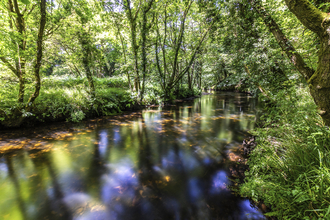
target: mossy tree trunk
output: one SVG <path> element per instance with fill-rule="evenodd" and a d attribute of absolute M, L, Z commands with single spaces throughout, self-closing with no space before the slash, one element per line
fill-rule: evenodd
<path fill-rule="evenodd" d="M 313 75 L 309 77 L 308 82 L 310 89 L 311 94 L 320 110 L 324 123 L 329 126 L 330 124 L 330 17 L 327 13 L 323 12 L 315 7 L 307 0 L 285 0 L 286 3 L 289 9 L 301 22 L 304 26 L 312 31 L 317 34 L 320 41 L 319 53 L 318 60 L 318 66 L 316 70 Z"/>
<path fill-rule="evenodd" d="M 290 60 L 309 84 L 310 92 L 314 100 L 320 111 L 320 114 L 326 126 L 330 126 L 330 15 L 318 9 L 307 0 L 285 0 L 286 3 L 289 9 L 300 21 L 305 27 L 316 33 L 320 41 L 320 45 L 318 55 L 318 66 L 316 71 L 306 65 L 302 57 L 290 43 L 277 24 L 263 7 L 259 0 L 251 0 L 251 2 L 266 25 L 273 34 L 279 44 Z"/>
<path fill-rule="evenodd" d="M 129 0 L 124 0 L 124 9 L 129 22 L 130 30 L 131 43 L 132 53 L 134 57 L 134 66 L 135 76 L 136 74 L 134 81 L 135 87 L 135 89 L 139 94 L 140 90 L 140 77 L 138 63 L 138 51 L 137 36 L 137 19 L 141 6 L 142 5 L 139 5 L 134 14 L 133 10 L 131 7 L 131 1 Z"/>
<path fill-rule="evenodd" d="M 152 4 L 153 4 L 154 0 L 149 0 L 143 8 L 142 12 L 142 30 L 141 34 L 142 42 L 142 46 L 141 50 L 142 54 L 142 85 L 140 86 L 141 88 L 139 96 L 140 96 L 140 101 L 141 103 L 143 98 L 145 87 L 146 74 L 147 64 L 147 56 L 146 49 L 147 35 L 153 21 L 152 21 L 149 26 L 147 23 L 147 14 L 151 8 Z"/>
<path fill-rule="evenodd" d="M 90 18 L 89 16 L 89 12 L 85 8 L 81 9 L 80 8 L 76 8 L 76 12 L 79 16 L 80 20 L 80 25 L 79 29 L 77 33 L 82 52 L 82 62 L 86 75 L 86 77 L 88 81 L 91 97 L 94 98 L 95 96 L 95 89 L 93 77 L 93 73 L 91 69 L 92 65 L 92 59 L 93 45 L 90 33 L 88 32 L 87 25 Z M 82 6 L 87 3 L 84 2 L 80 4 L 82 5 Z"/>
<path fill-rule="evenodd" d="M 10 17 L 9 21 L 9 25 L 10 29 L 15 30 L 19 37 L 17 38 L 12 38 L 13 44 L 17 46 L 17 57 L 13 60 L 15 60 L 15 65 L 12 65 L 9 60 L 5 57 L 1 55 L 0 60 L 19 78 L 19 88 L 18 103 L 24 103 L 26 76 L 26 47 L 27 43 L 26 38 L 26 27 L 27 29 L 26 20 L 27 16 L 33 11 L 38 4 L 33 5 L 29 11 L 26 5 L 24 10 L 22 10 L 20 8 L 18 0 L 8 0 L 8 12 Z M 41 85 L 39 72 L 40 72 L 43 48 L 42 46 L 44 33 L 46 22 L 46 0 L 40 0 L 39 4 L 40 10 L 40 17 L 38 30 L 37 45 L 37 50 L 34 67 L 35 89 L 28 101 L 25 108 L 28 110 L 31 105 L 39 95 Z"/>
<path fill-rule="evenodd" d="M 93 79 L 92 74 L 91 67 L 90 69 L 91 61 L 91 43 L 89 39 L 89 35 L 84 29 L 84 27 L 83 26 L 79 34 L 79 39 L 81 44 L 82 50 L 82 63 L 84 67 L 86 74 L 87 79 L 89 84 L 90 92 L 91 95 L 94 99 L 95 95 L 95 88 Z"/>
<path fill-rule="evenodd" d="M 29 100 L 28 100 L 26 108 L 29 110 L 31 105 L 39 95 L 40 89 L 41 88 L 40 71 L 41 64 L 43 53 L 43 41 L 44 33 L 46 22 L 46 0 L 41 0 L 40 3 L 40 15 L 41 13 L 37 42 L 37 54 L 35 63 L 34 68 L 35 85 L 35 89 L 34 93 L 30 96 Z"/>
<path fill-rule="evenodd" d="M 127 64 L 126 47 L 125 42 L 124 44 L 124 39 L 120 31 L 121 31 L 119 24 L 119 21 L 117 20 L 116 19 L 115 24 L 117 29 L 117 33 L 120 39 L 121 44 L 123 52 L 124 58 L 124 65 L 126 66 Z M 132 93 L 133 91 L 133 87 L 131 83 L 130 76 L 128 69 L 126 67 L 125 71 L 125 73 L 126 73 L 129 86 L 129 87 Z"/>
<path fill-rule="evenodd" d="M 25 77 L 26 73 L 25 68 L 26 61 L 25 56 L 26 42 L 25 37 L 25 33 L 26 29 L 25 24 L 24 14 L 21 13 L 17 0 L 13 0 L 13 2 L 9 0 L 9 8 L 10 12 L 15 14 L 15 20 L 16 24 L 15 25 L 20 36 L 20 38 L 17 42 L 18 48 L 18 54 L 17 71 L 19 78 L 19 92 L 18 101 L 19 103 L 23 103 L 24 101 L 25 87 Z"/>

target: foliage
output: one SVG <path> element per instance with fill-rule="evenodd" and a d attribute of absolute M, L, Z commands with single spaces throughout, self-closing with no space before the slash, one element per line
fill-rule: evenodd
<path fill-rule="evenodd" d="M 309 95 L 307 88 L 302 86 L 280 91 L 277 94 L 278 105 L 269 107 L 261 119 L 263 123 L 263 128 L 256 129 L 253 133 L 258 136 L 258 143 L 257 147 L 250 156 L 248 162 L 250 169 L 246 174 L 245 182 L 241 188 L 241 194 L 249 197 L 256 201 L 263 201 L 268 205 L 272 207 L 272 212 L 268 213 L 269 216 L 276 216 L 280 219 L 328 219 L 330 216 L 330 162 L 329 158 L 330 142 L 330 132 L 328 127 L 322 125 L 322 121 L 318 114 L 316 106 Z"/>
<path fill-rule="evenodd" d="M 68 1 L 0 0 L 0 65 L 0 122 L 9 126 L 18 126 L 24 121 L 36 122 L 65 120 L 77 122 L 89 117 L 115 114 L 138 105 L 158 104 L 175 99 L 200 95 L 203 88 L 224 89 L 237 89 L 261 94 L 260 101 L 267 101 L 269 107 L 262 119 L 262 128 L 255 131 L 260 140 L 259 145 L 250 158 L 250 171 L 247 175 L 247 181 L 242 188 L 242 194 L 257 200 L 261 199 L 274 207 L 272 214 L 286 219 L 327 218 L 330 212 L 329 191 L 329 130 L 322 123 L 319 113 L 325 123 L 330 123 L 329 104 L 329 41 L 327 31 L 330 27 L 328 20 L 329 1 L 309 0 L 286 1 L 266 0 L 208 0 L 142 0 Z M 318 111 L 306 89 L 308 86 L 320 110 Z M 312 9 L 314 16 L 305 12 Z"/>
<path fill-rule="evenodd" d="M 183 98 L 197 96 L 201 95 L 201 90 L 195 87 L 193 89 L 189 89 L 189 88 L 188 84 L 182 84 L 178 89 L 176 93 L 176 98 Z"/>
<path fill-rule="evenodd" d="M 125 90 L 126 84 L 122 82 L 120 77 L 112 78 L 103 78 L 95 81 L 96 83 L 96 94 L 94 99 L 87 92 L 88 83 L 86 78 L 76 78 L 71 76 L 45 77 L 43 88 L 41 89 L 40 96 L 33 105 L 33 107 L 30 112 L 22 112 L 24 118 L 29 118 L 35 122 L 65 120 L 76 122 L 83 120 L 84 118 L 99 115 L 109 115 L 117 113 L 134 105 L 134 100 L 130 93 Z M 2 84 L 4 85 L 0 93 L 1 101 L 0 114 L 2 118 L 7 119 L 13 117 L 15 110 L 19 107 L 16 102 L 14 85 L 9 79 Z"/>
<path fill-rule="evenodd" d="M 108 78 L 95 78 L 95 85 L 96 90 L 94 99 L 88 93 L 88 82 L 86 78 L 70 76 L 71 75 L 60 75 L 62 76 L 44 77 L 43 84 L 39 97 L 32 106 L 31 111 L 27 112 L 20 109 L 20 105 L 16 102 L 15 83 L 8 79 L 2 81 L 2 88 L 0 92 L 1 103 L 0 112 L 1 121 L 15 118 L 15 111 L 19 110 L 24 118 L 35 122 L 68 120 L 66 121 L 78 122 L 87 117 L 107 115 L 115 114 L 127 109 L 132 109 L 136 104 L 135 94 L 129 91 L 127 82 L 125 77 L 119 76 Z M 146 105 L 155 104 L 160 104 L 165 100 L 163 91 L 160 86 L 150 83 L 146 83 L 146 94 L 143 100 L 142 104 Z M 190 90 L 187 85 L 182 85 L 173 98 L 183 98 L 201 94 L 198 89 Z M 31 91 L 27 89 L 27 97 Z M 31 84 L 30 82 L 27 87 Z"/>

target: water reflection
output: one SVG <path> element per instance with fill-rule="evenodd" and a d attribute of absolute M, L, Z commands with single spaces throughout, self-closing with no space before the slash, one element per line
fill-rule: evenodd
<path fill-rule="evenodd" d="M 128 115 L 88 122 L 79 126 L 48 135 L 41 135 L 46 144 L 52 144 L 52 148 L 27 148 L 20 145 L 13 150 L 2 150 L 20 139 L 9 139 L 1 142 L 0 175 L 0 190 L 5 193 L 0 195 L 0 218 L 5 219 L 34 219 L 77 219 L 81 220 L 128 219 L 233 219 L 241 220 L 250 219 L 264 219 L 257 209 L 252 208 L 248 200 L 236 196 L 227 188 L 233 183 L 227 178 L 243 178 L 244 167 L 238 163 L 245 159 L 240 156 L 240 144 L 245 136 L 245 132 L 254 126 L 256 104 L 255 100 L 245 95 L 234 93 L 222 93 L 215 95 L 209 95 L 193 101 L 163 108 L 154 108 Z M 30 140 L 27 144 L 39 141 L 25 135 L 25 139 Z M 57 140 L 50 140 L 54 135 Z"/>

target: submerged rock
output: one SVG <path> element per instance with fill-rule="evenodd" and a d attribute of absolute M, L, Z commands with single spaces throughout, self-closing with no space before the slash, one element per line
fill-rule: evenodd
<path fill-rule="evenodd" d="M 257 143 L 255 139 L 255 136 L 251 136 L 253 137 L 250 137 L 246 139 L 243 140 L 243 142 L 242 146 L 244 151 L 244 155 L 246 155 L 250 154 L 255 147 L 256 147 Z"/>

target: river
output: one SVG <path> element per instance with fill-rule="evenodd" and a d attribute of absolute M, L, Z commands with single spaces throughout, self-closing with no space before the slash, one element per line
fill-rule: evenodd
<path fill-rule="evenodd" d="M 242 179 L 244 170 L 242 153 L 240 147 L 243 139 L 247 137 L 247 131 L 254 128 L 257 115 L 257 100 L 247 94 L 227 92 L 218 92 L 213 94 L 205 95 L 192 101 L 178 102 L 174 105 L 165 107 L 157 106 L 140 111 L 115 116 L 89 120 L 79 124 L 56 123 L 31 129 L 1 131 L 0 142 L 0 219 L 7 220 L 106 220 L 110 219 L 125 220 L 189 219 L 204 220 L 210 219 L 227 220 L 266 219 L 259 210 L 253 207 L 248 199 L 235 195 L 236 179 Z"/>

